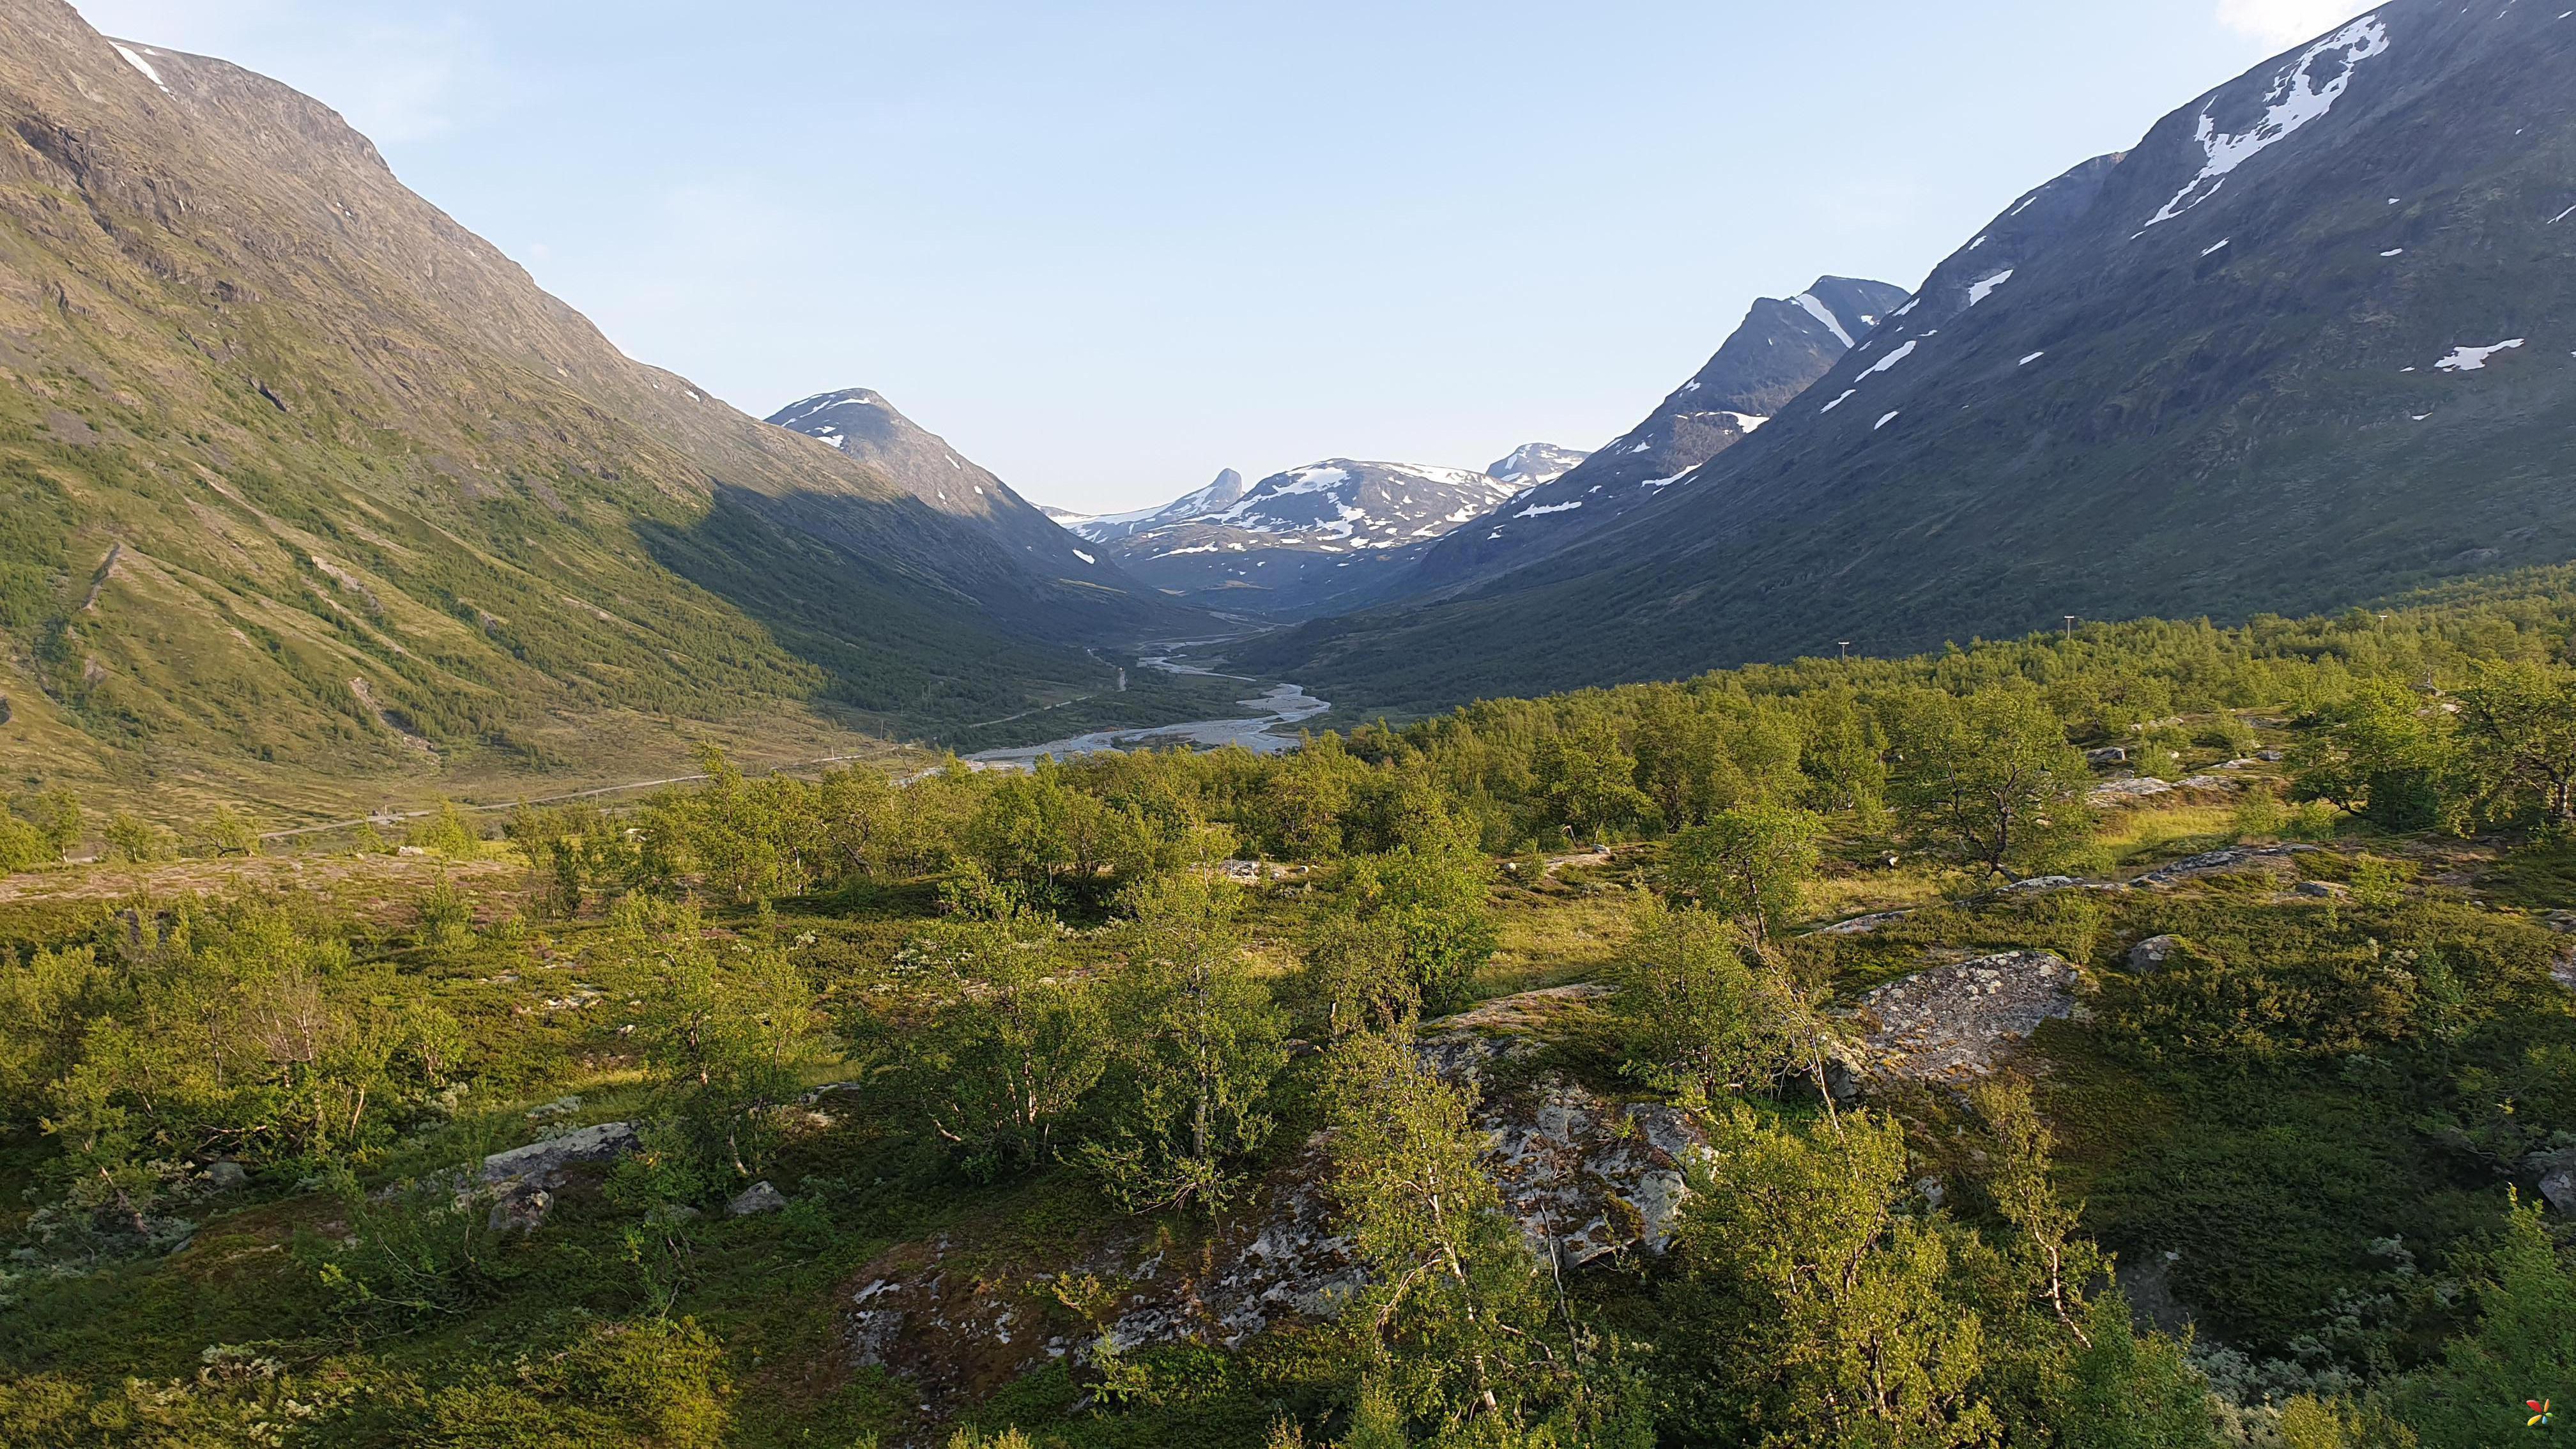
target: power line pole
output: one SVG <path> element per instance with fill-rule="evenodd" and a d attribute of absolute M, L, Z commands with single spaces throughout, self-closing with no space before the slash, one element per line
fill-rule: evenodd
<path fill-rule="evenodd" d="M 1841 651 L 1841 660 L 1848 663 L 1850 640 L 1838 641 L 1838 646 Z"/>

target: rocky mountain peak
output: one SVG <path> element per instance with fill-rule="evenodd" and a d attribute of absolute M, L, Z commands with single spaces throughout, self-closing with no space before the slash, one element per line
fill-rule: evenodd
<path fill-rule="evenodd" d="M 1486 469 L 1488 475 L 1517 489 L 1526 489 L 1547 483 L 1580 465 L 1589 455 L 1584 452 L 1545 442 L 1525 443 Z"/>

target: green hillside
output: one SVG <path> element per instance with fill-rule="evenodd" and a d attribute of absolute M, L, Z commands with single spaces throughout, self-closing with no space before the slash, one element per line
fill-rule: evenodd
<path fill-rule="evenodd" d="M 313 101 L 218 61 L 151 50 L 147 77 L 56 0 L 7 0 L 0 55 L 0 514 L 1 729 L 12 785 L 67 784 L 126 798 L 258 798 L 297 812 L 435 793 L 460 781 L 617 768 L 587 741 L 627 720 L 643 775 L 685 758 L 683 734 L 701 725 L 751 741 L 856 746 L 858 733 L 927 738 L 1109 684 L 1113 668 L 1083 647 L 1187 620 L 1135 594 L 1032 567 L 971 523 L 942 515 L 833 449 L 734 413 L 671 375 L 631 362 L 500 255 L 402 187 L 363 139 Z"/>

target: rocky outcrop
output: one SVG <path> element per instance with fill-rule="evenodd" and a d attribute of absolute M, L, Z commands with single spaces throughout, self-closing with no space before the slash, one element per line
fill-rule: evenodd
<path fill-rule="evenodd" d="M 570 1168 L 610 1164 L 638 1149 L 641 1139 L 634 1125 L 625 1121 L 591 1125 L 486 1157 L 470 1174 L 458 1173 L 448 1180 L 460 1201 L 486 1196 L 492 1203 L 488 1225 L 495 1231 L 531 1230 L 543 1223 Z"/>
<path fill-rule="evenodd" d="M 2087 793 L 2087 802 L 2095 808 L 2112 808 L 2171 793 L 2176 789 L 2172 784 L 2152 777 L 2137 777 L 2104 782 L 2091 788 Z"/>
<path fill-rule="evenodd" d="M 1851 918 L 1817 929 L 1815 934 L 1829 936 L 1866 935 L 1904 920 L 1913 914 L 1909 909 L 1873 913 Z"/>
<path fill-rule="evenodd" d="M 844 1332 L 851 1361 L 900 1373 L 931 1403 L 983 1393 L 1053 1359 L 1086 1356 L 1101 1339 L 1123 1350 L 1188 1340 L 1232 1349 L 1274 1325 L 1331 1318 L 1367 1278 L 1337 1229 L 1329 1196 L 1329 1143 L 1319 1136 L 1258 1184 L 1242 1207 L 1195 1241 L 1177 1242 L 1160 1228 L 1131 1224 L 998 1272 L 989 1249 L 945 1239 L 893 1249 L 851 1280 Z M 1542 1078 L 1488 1094 L 1473 1120 L 1491 1144 L 1484 1162 L 1539 1262 L 1567 1272 L 1629 1251 L 1660 1253 L 1672 1242 L 1690 1161 L 1707 1143 L 1685 1114 L 1660 1104 L 1623 1102 L 1560 1078 Z M 1453 1081 L 1484 1081 L 1497 1064 L 1527 1059 L 1610 989 L 1567 985 L 1500 998 L 1423 1026 L 1416 1045 L 1425 1061 Z"/>
<path fill-rule="evenodd" d="M 1708 1150 L 1705 1135 L 1683 1112 L 1660 1104 L 1616 1104 L 1577 1086 L 1550 1081 L 1532 1101 L 1489 1110 L 1478 1119 L 1495 1143 L 1487 1164 L 1510 1210 L 1543 1263 L 1552 1255 L 1564 1266 L 1579 1266 L 1635 1248 L 1659 1254 L 1669 1247 L 1687 1190 L 1685 1175 L 1692 1158 Z"/>
<path fill-rule="evenodd" d="M 2042 1022 L 2075 1016 L 2081 973 L 2050 951 L 2021 951 L 1934 966 L 1878 988 L 1861 997 L 1852 1016 L 1862 1032 L 1852 1051 L 1855 1067 L 1865 1076 L 1924 1083 L 1962 1083 L 1989 1075 L 2013 1047 L 2030 1036 Z"/>
<path fill-rule="evenodd" d="M 782 1210 L 790 1204 L 788 1198 L 769 1182 L 761 1181 L 753 1184 L 728 1202 L 726 1212 L 728 1216 L 737 1217 L 760 1215 Z"/>
<path fill-rule="evenodd" d="M 2209 876 L 2244 873 L 2264 874 L 2289 880 L 2298 874 L 2292 857 L 2316 852 L 2317 846 L 2294 844 L 2263 847 L 2231 847 L 2188 857 L 2133 879 L 2131 886 L 2144 889 L 2164 889 Z"/>

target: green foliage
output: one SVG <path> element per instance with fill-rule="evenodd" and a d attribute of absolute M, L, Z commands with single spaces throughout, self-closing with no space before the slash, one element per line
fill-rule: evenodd
<path fill-rule="evenodd" d="M 1340 904 L 1358 921 L 1380 927 L 1402 942 L 1403 970 L 1422 1004 L 1448 1002 L 1491 957 L 1500 937 L 1488 897 L 1489 862 L 1474 850 L 1452 842 L 1435 842 L 1347 860 L 1339 887 Z"/>
<path fill-rule="evenodd" d="M 1779 973 L 1764 968 L 1731 924 L 1706 910 L 1674 910 L 1653 900 L 1641 905 L 1619 975 L 1620 991 L 1613 1004 L 1624 1030 L 1629 1071 L 1649 1086 L 1697 1107 L 1722 1102 L 1731 1094 L 1768 1090 L 1780 1076 L 1803 1069 L 1814 1025 L 1795 991 Z"/>
<path fill-rule="evenodd" d="M 800 1068 L 816 1053 L 820 1020 L 803 974 L 764 930 L 718 943 L 693 908 L 636 913 L 634 949 L 651 955 L 659 980 L 644 1008 L 642 1024 L 646 1067 L 659 1107 L 701 1162 L 724 1165 L 745 1181 L 768 1163 L 778 1135 L 777 1114 L 800 1090 Z"/>
<path fill-rule="evenodd" d="M 2091 781 L 2081 756 L 2066 741 L 2064 724 L 2035 690 L 1994 686 L 1963 697 L 1925 691 L 1905 695 L 1894 703 L 1894 770 L 1890 794 L 1901 820 L 1919 842 L 1939 855 L 1998 874 L 2034 867 L 2089 833 L 2091 823 L 2081 795 Z"/>
<path fill-rule="evenodd" d="M 197 842 L 198 849 L 206 854 L 217 856 L 254 855 L 258 852 L 258 836 L 250 821 L 229 805 L 218 807 L 206 823 Z"/>
<path fill-rule="evenodd" d="M 2344 697 L 2320 708 L 2292 757 L 2295 797 L 2327 801 L 2388 830 L 2454 828 L 2462 822 L 2473 793 L 2466 779 L 2453 716 L 2395 679 L 2382 677 L 2359 680 Z"/>
<path fill-rule="evenodd" d="M 1805 887 L 1814 873 L 1827 826 L 1819 816 L 1791 807 L 1756 805 L 1721 812 L 1707 825 L 1681 831 L 1665 854 L 1668 889 L 1736 922 L 1757 945 L 1766 945 L 1803 916 Z"/>
<path fill-rule="evenodd" d="M 1895 1211 L 1908 1174 L 1902 1125 L 1873 1114 L 1848 1114 L 1834 1130 L 1783 1128 L 1738 1107 L 1716 1118 L 1715 1143 L 1684 1222 L 1691 1268 L 1710 1288 L 1702 1356 L 1690 1366 L 1706 1385 L 1704 1433 L 1783 1444 L 1967 1445 L 1993 1434 L 1998 1418 L 1979 1381 L 1987 1350 L 1987 1318 L 1956 1294 L 1957 1256 L 1972 1245 L 1951 1232 Z"/>
<path fill-rule="evenodd" d="M 8 801 L 10 815 L 35 829 L 50 849 L 49 859 L 69 854 L 82 841 L 84 814 L 78 794 L 66 789 L 13 794 Z"/>
<path fill-rule="evenodd" d="M 1233 920 L 1239 905 L 1233 885 L 1193 872 L 1161 878 L 1137 889 L 1130 903 L 1135 917 L 1128 961 L 1115 987 L 1114 1036 L 1119 1044 L 1104 1133 L 1085 1144 L 1083 1159 L 1127 1212 L 1189 1207 L 1215 1216 L 1239 1193 L 1241 1161 L 1262 1147 L 1277 1123 L 1268 1106 L 1272 1083 L 1286 1063 L 1286 1019 L 1246 968 Z"/>
<path fill-rule="evenodd" d="M 480 857 L 482 850 L 482 834 L 452 801 L 444 801 L 435 813 L 415 823 L 407 833 L 405 843 L 454 860 L 470 860 Z"/>
<path fill-rule="evenodd" d="M 2140 1335 L 2133 1323 L 2130 1305 L 2116 1292 L 2095 1299 L 2084 1321 L 2086 1339 L 2063 1382 L 2050 1393 L 2052 1414 L 2066 1449 L 2217 1449 L 2221 1442 L 2210 1407 L 2208 1382 L 2189 1360 L 2181 1343 L 2159 1334 Z M 2293 1438 L 2294 1449 L 2307 1449 Z"/>
<path fill-rule="evenodd" d="M 1355 1251 L 1372 1273 L 1340 1315 L 1362 1378 L 1360 1413 L 1345 1444 L 1633 1444 L 1635 1412 L 1612 1355 L 1560 1312 L 1553 1279 L 1533 1256 L 1478 1161 L 1482 1139 L 1469 1125 L 1472 1093 L 1441 1082 L 1403 1044 L 1364 1034 L 1346 1040 L 1332 1053 L 1333 1193 Z"/>
<path fill-rule="evenodd" d="M 2532 662 L 2479 662 L 2461 696 L 2459 717 L 2464 747 L 2481 784 L 2485 814 L 2507 817 L 2528 809 L 2559 830 L 2576 825 L 2576 668 Z"/>
<path fill-rule="evenodd" d="M 44 1092 L 43 1122 L 61 1154 L 53 1166 L 74 1201 L 113 1209 L 136 1226 L 171 1161 L 230 1156 L 252 1164 L 365 1156 L 390 1142 L 394 1124 L 446 1085 L 454 1026 L 436 1006 L 400 989 L 389 966 L 359 961 L 337 940 L 317 939 L 284 911 L 242 905 L 213 913 L 184 912 L 128 953 L 113 981 L 101 981 L 92 962 L 57 955 L 20 978 L 57 1025 L 54 1063 L 69 1020 L 86 1017 L 76 1053 Z"/>
<path fill-rule="evenodd" d="M 961 1169 L 985 1179 L 1048 1161 L 1056 1152 L 1058 1130 L 1108 1069 L 1112 1048 L 1109 1017 L 1092 985 L 1072 973 L 1052 922 L 1022 921 L 951 924 L 913 940 L 899 963 L 910 989 L 868 1015 L 861 1040 L 892 1058 L 902 1112 L 952 1150 Z"/>
<path fill-rule="evenodd" d="M 2576 1276 L 2533 1205 L 2515 1207 L 2478 1290 L 2476 1328 L 2447 1344 L 2440 1360 L 2392 1385 L 2387 1399 L 2396 1416 L 2430 1449 L 2474 1449 L 2525 1435 L 2525 1399 L 2560 1400 L 2576 1382 Z"/>
<path fill-rule="evenodd" d="M 129 863 L 150 863 L 173 858 L 177 852 L 177 840 L 168 830 L 133 813 L 120 811 L 110 818 L 104 833 L 107 859 Z"/>
<path fill-rule="evenodd" d="M 421 1428 L 427 1442 L 464 1449 L 567 1449 L 574 1445 L 619 1449 L 715 1449 L 726 1441 L 733 1390 L 719 1344 L 692 1322 L 647 1321 L 599 1326 L 552 1353 L 527 1355 L 508 1365 L 495 1365 L 430 1396 Z"/>
<path fill-rule="evenodd" d="M 0 875 L 14 874 L 60 858 L 40 830 L 12 817 L 0 814 Z"/>

